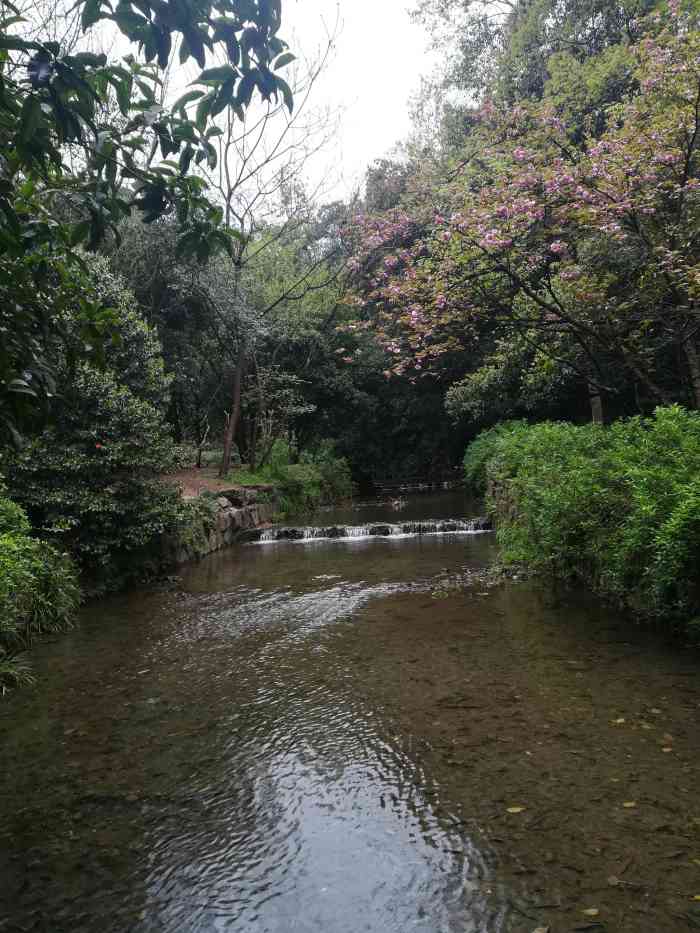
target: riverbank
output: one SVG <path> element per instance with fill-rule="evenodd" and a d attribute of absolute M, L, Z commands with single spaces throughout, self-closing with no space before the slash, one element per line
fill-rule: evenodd
<path fill-rule="evenodd" d="M 522 563 L 535 571 L 584 583 L 601 597 L 639 620 L 654 621 L 696 640 L 700 631 L 700 413 L 672 406 L 655 410 L 653 417 L 622 420 L 609 426 L 543 422 L 532 426 L 522 422 L 508 422 L 482 434 L 468 449 L 465 458 L 466 477 L 471 486 L 486 492 L 488 505 L 495 518 L 502 559 L 508 564 Z"/>
<path fill-rule="evenodd" d="M 162 543 L 163 569 L 203 558 L 212 553 L 232 545 L 245 532 L 269 527 L 280 509 L 275 489 L 272 485 L 234 486 L 224 481 L 208 482 L 205 476 L 195 485 L 196 478 L 187 473 L 184 479 L 173 476 L 172 481 L 180 488 L 187 516 L 175 535 L 165 537 Z M 198 488 L 196 495 L 190 494 Z"/>

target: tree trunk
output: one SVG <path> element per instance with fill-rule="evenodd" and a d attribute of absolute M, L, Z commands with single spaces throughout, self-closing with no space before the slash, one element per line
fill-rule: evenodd
<path fill-rule="evenodd" d="M 246 358 L 245 345 L 241 342 L 237 360 L 233 386 L 231 412 L 225 429 L 222 461 L 218 475 L 223 478 L 229 473 L 230 469 L 233 443 L 240 418 L 241 408 L 243 372 Z"/>
<path fill-rule="evenodd" d="M 257 410 L 253 418 L 250 436 L 249 457 L 249 467 L 252 473 L 257 469 L 257 456 L 258 434 L 258 426 L 259 418 Z"/>
<path fill-rule="evenodd" d="M 591 411 L 592 422 L 595 424 L 604 424 L 603 405 L 602 397 L 600 391 L 596 385 L 589 381 L 588 384 L 588 392 Z"/>
<path fill-rule="evenodd" d="M 209 434 L 210 428 L 208 420 L 206 422 L 206 429 L 202 432 L 200 432 L 200 436 L 197 447 L 197 454 L 196 467 L 201 470 L 202 463 L 203 450 Z"/>
<path fill-rule="evenodd" d="M 685 353 L 689 369 L 694 402 L 696 408 L 700 410 L 700 358 L 694 339 L 690 338 L 685 341 L 684 346 Z"/>
<path fill-rule="evenodd" d="M 257 395 L 257 404 L 253 422 L 253 427 L 250 452 L 250 469 L 254 473 L 257 465 L 257 449 L 260 426 L 260 422 L 263 417 L 264 407 L 264 398 L 263 385 L 256 360 L 256 367 L 255 371 Z"/>

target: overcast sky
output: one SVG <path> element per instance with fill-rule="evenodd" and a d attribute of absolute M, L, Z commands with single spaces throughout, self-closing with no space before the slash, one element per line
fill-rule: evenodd
<path fill-rule="evenodd" d="M 338 33 L 333 56 L 326 72 L 321 78 L 316 96 L 317 104 L 344 105 L 345 109 L 332 161 L 337 174 L 342 177 L 335 190 L 338 197 L 349 194 L 362 178 L 365 169 L 373 160 L 387 153 L 394 144 L 407 136 L 410 128 L 408 101 L 418 88 L 420 76 L 433 70 L 427 50 L 427 35 L 421 27 L 412 23 L 408 11 L 414 5 L 412 0 L 283 0 L 283 35 L 293 48 L 301 46 L 308 55 L 325 43 L 327 32 L 333 32 L 338 20 Z"/>

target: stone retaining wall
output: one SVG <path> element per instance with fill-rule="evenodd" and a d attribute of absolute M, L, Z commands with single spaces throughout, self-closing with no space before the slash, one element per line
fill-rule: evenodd
<path fill-rule="evenodd" d="M 171 541 L 168 547 L 173 563 L 179 564 L 198 559 L 229 546 L 241 538 L 245 532 L 270 524 L 278 507 L 272 485 L 271 486 L 239 487 L 219 492 L 216 497 L 208 496 L 190 500 L 193 507 L 192 525 L 175 541 Z"/>

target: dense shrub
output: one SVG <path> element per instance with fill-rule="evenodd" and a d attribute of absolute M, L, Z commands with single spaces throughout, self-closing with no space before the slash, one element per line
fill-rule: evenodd
<path fill-rule="evenodd" d="M 300 463 L 315 468 L 319 475 L 319 481 L 321 492 L 321 501 L 326 504 L 350 498 L 352 494 L 352 479 L 350 467 L 346 458 L 336 456 L 334 444 L 329 441 L 322 441 L 314 451 L 303 453 L 300 458 Z"/>
<path fill-rule="evenodd" d="M 173 446 L 164 419 L 169 385 L 155 334 L 138 315 L 133 297 L 99 259 L 89 259 L 90 285 L 101 302 L 110 306 L 120 339 L 105 342 L 102 364 L 81 361 L 73 349 L 82 339 L 82 324 L 65 311 L 66 346 L 57 369 L 57 397 L 53 406 L 51 426 L 36 434 L 18 451 L 6 451 L 3 466 L 11 496 L 26 509 L 35 530 L 75 556 L 91 591 L 119 586 L 131 576 L 143 574 L 158 564 L 161 536 L 176 528 L 182 507 L 176 490 L 158 482 L 158 476 L 174 465 Z"/>
<path fill-rule="evenodd" d="M 38 635 L 63 629 L 69 626 L 78 605 L 80 595 L 76 570 L 70 559 L 49 544 L 28 537 L 29 525 L 26 515 L 16 504 L 5 498 L 0 498 L 0 695 L 11 687 L 32 680 L 29 668 L 21 655 Z"/>
<path fill-rule="evenodd" d="M 494 455 L 500 440 L 504 435 L 527 430 L 527 423 L 523 421 L 506 421 L 482 432 L 468 447 L 464 455 L 463 464 L 466 484 L 473 491 L 481 494 L 486 491 L 487 479 L 487 467 Z"/>
<path fill-rule="evenodd" d="M 700 614 L 700 413 L 673 406 L 657 409 L 652 418 L 634 418 L 605 427 L 594 425 L 577 426 L 563 423 L 546 423 L 492 435 L 487 471 L 499 520 L 498 536 L 506 561 L 523 561 L 566 577 L 587 579 L 603 595 L 644 615 L 675 620 L 686 625 Z"/>
<path fill-rule="evenodd" d="M 327 442 L 320 444 L 317 450 L 304 452 L 297 463 L 292 463 L 292 453 L 286 441 L 276 440 L 268 464 L 255 473 L 237 472 L 231 476 L 236 482 L 244 484 L 269 483 L 276 488 L 280 511 L 284 514 L 302 513 L 352 496 L 352 483 L 350 469 L 346 459 L 337 457 L 334 452 L 333 445 Z"/>

